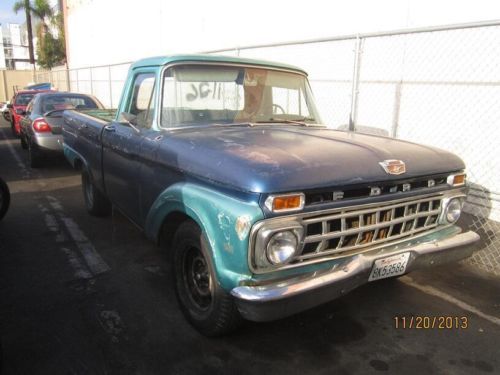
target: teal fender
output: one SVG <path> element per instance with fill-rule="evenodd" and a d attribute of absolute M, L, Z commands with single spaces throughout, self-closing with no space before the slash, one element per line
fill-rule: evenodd
<path fill-rule="evenodd" d="M 161 193 L 152 206 L 147 216 L 144 229 L 146 236 L 154 241 L 158 240 L 164 220 L 170 213 L 181 212 L 193 219 L 201 228 L 210 246 L 210 250 L 218 282 L 227 292 L 239 285 L 242 281 L 250 279 L 252 275 L 248 265 L 248 255 L 249 232 L 254 223 L 264 218 L 263 213 L 257 202 L 249 202 L 240 200 L 196 184 L 183 182 L 171 186 Z"/>

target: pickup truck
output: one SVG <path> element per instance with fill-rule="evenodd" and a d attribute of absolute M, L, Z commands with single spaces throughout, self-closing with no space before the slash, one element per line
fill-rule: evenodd
<path fill-rule="evenodd" d="M 91 215 L 109 215 L 112 204 L 171 255 L 173 281 L 180 307 L 191 325 L 207 336 L 222 335 L 236 328 L 242 320 L 270 321 L 294 314 L 334 299 L 366 283 L 389 277 L 397 277 L 416 269 L 463 259 L 471 255 L 479 236 L 456 225 L 467 193 L 465 167 L 460 158 L 446 151 L 399 140 L 330 129 L 323 124 L 317 111 L 305 71 L 297 67 L 273 62 L 220 56 L 186 55 L 142 59 L 131 66 L 117 111 L 65 111 L 63 128 L 64 152 L 70 163 L 81 170 L 85 206 Z"/>

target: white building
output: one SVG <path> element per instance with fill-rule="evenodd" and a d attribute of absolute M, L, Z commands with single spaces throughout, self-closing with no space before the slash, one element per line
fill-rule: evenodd
<path fill-rule="evenodd" d="M 19 70 L 28 69 L 32 68 L 29 62 L 29 52 L 27 43 L 22 36 L 21 24 L 7 23 L 7 24 L 2 25 L 2 35 L 5 65 L 9 68 Z"/>

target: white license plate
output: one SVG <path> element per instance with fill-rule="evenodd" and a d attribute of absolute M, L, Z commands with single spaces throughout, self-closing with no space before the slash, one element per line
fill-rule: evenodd
<path fill-rule="evenodd" d="M 372 281 L 387 278 L 404 274 L 409 260 L 410 252 L 406 252 L 400 254 L 380 259 L 378 259 L 375 261 L 370 275 L 368 281 Z"/>

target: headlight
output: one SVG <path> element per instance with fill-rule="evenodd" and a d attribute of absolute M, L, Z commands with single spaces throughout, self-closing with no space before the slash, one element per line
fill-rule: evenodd
<path fill-rule="evenodd" d="M 449 223 L 455 223 L 459 218 L 461 214 L 462 204 L 462 200 L 458 198 L 454 198 L 449 201 L 449 202 L 445 209 L 444 216 L 445 220 Z"/>
<path fill-rule="evenodd" d="M 298 240 L 295 234 L 291 231 L 276 232 L 270 239 L 267 245 L 267 257 L 270 262 L 274 265 L 281 265 L 286 263 L 291 260 L 296 252 L 298 245 Z"/>

